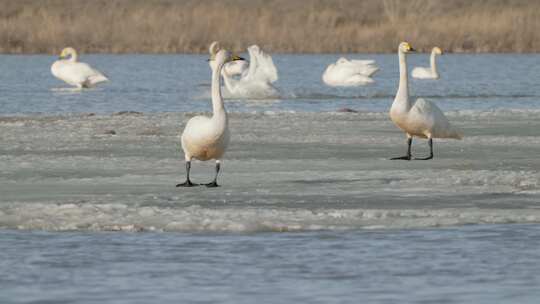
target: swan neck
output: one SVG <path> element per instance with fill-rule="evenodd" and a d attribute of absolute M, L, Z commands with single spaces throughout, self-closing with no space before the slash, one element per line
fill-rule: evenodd
<path fill-rule="evenodd" d="M 406 55 L 401 51 L 402 50 L 398 51 L 399 63 L 399 68 L 400 74 L 399 85 L 395 100 L 397 101 L 399 100 L 402 104 L 404 101 L 407 111 L 410 107 L 408 96 L 409 96 L 408 89 L 408 75 L 406 59 Z"/>
<path fill-rule="evenodd" d="M 73 50 L 72 52 L 71 50 L 71 54 L 70 61 L 73 62 L 77 62 L 78 58 L 78 56 L 77 52 Z"/>
<path fill-rule="evenodd" d="M 431 69 L 433 74 L 437 76 L 438 76 L 438 73 L 436 63 L 436 53 L 434 52 L 431 53 L 430 61 Z"/>
<path fill-rule="evenodd" d="M 213 113 L 214 116 L 219 115 L 226 115 L 223 101 L 221 93 L 221 80 L 220 73 L 223 67 L 223 63 L 218 63 L 212 71 L 211 96 L 212 99 Z"/>

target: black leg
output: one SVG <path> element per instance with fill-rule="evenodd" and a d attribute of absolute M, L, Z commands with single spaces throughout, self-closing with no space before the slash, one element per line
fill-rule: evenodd
<path fill-rule="evenodd" d="M 432 138 L 429 138 L 428 142 L 430 149 L 430 155 L 428 157 L 422 158 L 413 158 L 416 160 L 428 160 L 433 159 L 433 142 Z"/>
<path fill-rule="evenodd" d="M 216 162 L 215 172 L 215 176 L 214 180 L 210 183 L 206 184 L 207 187 L 219 187 L 218 183 L 217 185 L 217 180 L 220 169 L 220 163 L 218 162 Z"/>
<path fill-rule="evenodd" d="M 407 155 L 400 157 L 391 158 L 391 160 L 411 160 L 411 151 L 412 141 L 412 137 L 409 137 L 407 140 L 408 147 L 407 151 Z"/>
<path fill-rule="evenodd" d="M 187 178 L 185 182 L 183 183 L 177 184 L 176 187 L 192 187 L 197 185 L 191 182 L 189 177 L 190 175 L 191 162 L 190 161 L 186 161 L 186 174 Z"/>

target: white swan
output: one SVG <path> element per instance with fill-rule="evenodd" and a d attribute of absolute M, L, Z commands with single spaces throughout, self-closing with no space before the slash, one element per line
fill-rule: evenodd
<path fill-rule="evenodd" d="M 187 178 L 185 182 L 175 186 L 180 187 L 180 186 L 189 187 L 194 186 L 189 177 L 191 165 L 191 161 L 193 158 L 204 161 L 214 159 L 216 160 L 216 171 L 214 179 L 211 183 L 205 185 L 209 187 L 218 187 L 217 179 L 220 169 L 220 161 L 226 150 L 229 140 L 228 120 L 221 93 L 220 73 L 225 63 L 232 60 L 230 53 L 225 50 L 219 50 L 215 57 L 215 66 L 212 70 L 212 84 L 211 82 L 213 114 L 211 118 L 204 116 L 196 116 L 190 119 L 185 128 L 181 137 L 181 142 L 185 157 L 186 165 L 186 174 Z"/>
<path fill-rule="evenodd" d="M 233 64 L 222 72 L 226 90 L 226 96 L 234 98 L 262 98 L 277 97 L 280 93 L 272 84 L 278 80 L 277 70 L 271 57 L 265 53 L 255 44 L 247 48 L 250 55 L 249 65 L 246 70 L 242 62 L 242 67 Z M 219 44 L 212 43 L 209 50 L 211 56 L 219 48 Z M 210 61 L 210 65 L 214 64 Z"/>
<path fill-rule="evenodd" d="M 325 84 L 332 86 L 355 86 L 368 84 L 374 82 L 371 76 L 376 73 L 379 69 L 375 64 L 375 60 L 348 60 L 342 57 L 335 63 L 329 65 L 323 74 L 322 78 Z"/>
<path fill-rule="evenodd" d="M 227 62 L 223 67 L 222 72 L 222 76 L 229 77 L 241 75 L 246 72 L 249 68 L 249 62 L 243 58 L 233 55 L 233 61 Z M 221 47 L 218 41 L 213 41 L 209 47 L 210 58 L 208 61 L 211 69 L 215 69 L 215 61 L 214 59 L 217 53 L 221 48 Z"/>
<path fill-rule="evenodd" d="M 63 49 L 58 60 L 53 63 L 51 67 L 51 71 L 53 75 L 71 85 L 81 88 L 86 88 L 94 86 L 99 83 L 108 81 L 108 78 L 98 71 L 89 66 L 88 64 L 77 61 L 77 53 L 74 48 L 69 47 Z"/>
<path fill-rule="evenodd" d="M 425 160 L 433 158 L 433 138 L 450 138 L 461 139 L 462 135 L 460 131 L 451 126 L 449 122 L 443 113 L 435 104 L 421 98 L 412 103 L 409 99 L 408 92 L 408 79 L 406 57 L 406 53 L 415 50 L 406 42 L 402 42 L 398 48 L 400 78 L 399 85 L 396 95 L 390 110 L 390 117 L 393 122 L 406 133 L 407 137 L 408 148 L 406 156 L 393 158 L 391 159 L 398 159 L 411 160 L 411 154 L 412 137 L 415 136 L 429 139 L 430 155 L 425 158 L 414 158 L 416 159 Z"/>
<path fill-rule="evenodd" d="M 416 67 L 413 69 L 411 74 L 413 78 L 424 79 L 439 79 L 439 75 L 436 64 L 436 55 L 441 55 L 443 54 L 442 50 L 438 47 L 434 47 L 432 50 L 430 60 L 430 67 Z"/>

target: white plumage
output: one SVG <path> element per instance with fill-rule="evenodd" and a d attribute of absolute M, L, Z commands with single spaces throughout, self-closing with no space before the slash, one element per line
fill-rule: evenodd
<path fill-rule="evenodd" d="M 349 60 L 342 57 L 335 63 L 329 65 L 323 74 L 322 78 L 325 84 L 332 86 L 356 86 L 368 84 L 374 82 L 371 76 L 375 74 L 379 69 L 376 65 L 374 60 Z"/>
<path fill-rule="evenodd" d="M 233 58 L 238 58 L 238 60 L 234 60 L 226 63 L 224 65 L 221 73 L 223 77 L 230 77 L 242 75 L 244 73 L 249 69 L 249 63 L 247 60 L 237 57 L 233 56 Z M 217 53 L 221 48 L 221 47 L 218 41 L 213 41 L 209 47 L 209 53 L 210 55 L 209 64 L 212 70 L 215 68 L 215 57 Z"/>
<path fill-rule="evenodd" d="M 460 131 L 453 127 L 440 109 L 432 102 L 419 98 L 414 103 L 410 102 L 408 94 L 408 81 L 406 57 L 406 53 L 413 50 L 408 43 L 404 42 L 399 45 L 398 52 L 400 76 L 399 86 L 393 103 L 390 110 L 390 116 L 392 121 L 407 134 L 408 142 L 409 146 L 407 156 L 395 158 L 393 159 L 411 159 L 411 154 L 410 149 L 413 137 L 429 138 L 430 148 L 430 156 L 424 159 L 430 159 L 433 157 L 432 142 L 432 138 L 450 138 L 461 139 L 462 135 Z"/>
<path fill-rule="evenodd" d="M 436 63 L 436 55 L 443 55 L 442 50 L 438 47 L 434 47 L 432 50 L 430 58 L 430 67 L 416 67 L 413 69 L 411 74 L 413 78 L 422 79 L 439 79 L 439 75 Z"/>
<path fill-rule="evenodd" d="M 253 45 L 247 48 L 250 56 L 249 64 L 246 60 L 236 60 L 226 64 L 222 72 L 226 90 L 226 96 L 234 98 L 267 98 L 279 96 L 279 90 L 272 84 L 278 80 L 277 70 L 270 55 L 264 53 L 257 45 Z M 211 58 L 219 47 L 219 43 L 213 42 L 209 48 Z M 212 59 L 209 64 L 213 66 Z"/>
<path fill-rule="evenodd" d="M 61 52 L 59 60 L 55 61 L 51 67 L 52 74 L 57 78 L 62 80 L 71 85 L 81 88 L 85 88 L 92 87 L 102 82 L 108 81 L 108 78 L 106 77 L 100 72 L 94 69 L 88 64 L 76 61 L 78 58 L 77 53 L 72 47 L 67 47 Z"/>
<path fill-rule="evenodd" d="M 190 119 L 186 125 L 181 137 L 181 142 L 185 157 L 187 178 L 185 182 L 176 186 L 194 186 L 189 177 L 192 159 L 196 159 L 204 161 L 214 159 L 216 160 L 216 174 L 213 182 L 206 185 L 210 187 L 216 187 L 218 174 L 220 169 L 220 161 L 225 152 L 229 142 L 229 138 L 228 119 L 221 94 L 220 75 L 224 64 L 232 59 L 229 53 L 224 50 L 219 50 L 215 56 L 215 65 L 212 66 L 212 84 L 211 82 L 213 114 L 212 117 L 200 116 L 196 116 Z"/>

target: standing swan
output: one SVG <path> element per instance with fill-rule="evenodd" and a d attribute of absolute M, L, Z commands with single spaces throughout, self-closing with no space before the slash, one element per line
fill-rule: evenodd
<path fill-rule="evenodd" d="M 229 140 L 228 120 L 221 94 L 220 73 L 225 63 L 232 60 L 230 54 L 225 50 L 219 50 L 215 57 L 215 65 L 212 70 L 212 81 L 211 85 L 212 97 L 213 115 L 211 118 L 204 116 L 196 116 L 190 119 L 187 124 L 181 137 L 182 150 L 184 150 L 186 165 L 186 174 L 187 178 L 185 182 L 175 186 L 178 187 L 187 187 L 196 186 L 190 181 L 189 174 L 190 176 L 191 160 L 194 158 L 204 161 L 212 159 L 216 159 L 216 171 L 214 180 L 210 183 L 206 184 L 207 187 L 218 187 L 217 179 L 220 169 L 220 161 L 226 150 Z"/>
<path fill-rule="evenodd" d="M 406 53 L 415 50 L 406 42 L 402 42 L 398 48 L 400 78 L 399 85 L 396 95 L 390 110 L 390 116 L 392 121 L 400 128 L 406 132 L 408 147 L 407 154 L 402 157 L 396 157 L 391 159 L 411 160 L 411 148 L 413 136 L 425 138 L 429 139 L 430 155 L 425 158 L 413 158 L 420 160 L 428 160 L 433 158 L 433 138 L 450 138 L 461 139 L 462 135 L 460 131 L 452 127 L 443 113 L 435 104 L 421 98 L 417 99 L 415 103 L 410 102 L 408 94 L 408 79 L 406 57 Z"/>
<path fill-rule="evenodd" d="M 430 66 L 429 68 L 425 67 L 415 67 L 412 71 L 412 76 L 413 78 L 424 79 L 439 79 L 439 75 L 436 64 L 436 55 L 441 55 L 443 54 L 442 50 L 438 47 L 434 47 L 432 50 L 430 60 Z"/>
<path fill-rule="evenodd" d="M 89 66 L 88 64 L 77 61 L 77 53 L 74 48 L 69 47 L 63 49 L 60 55 L 59 60 L 55 61 L 51 67 L 51 71 L 53 75 L 71 85 L 81 88 L 88 88 L 102 82 L 108 81 L 108 78 L 98 71 Z"/>

